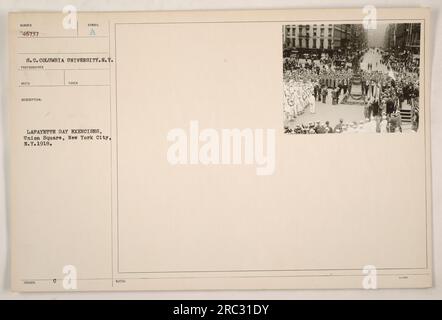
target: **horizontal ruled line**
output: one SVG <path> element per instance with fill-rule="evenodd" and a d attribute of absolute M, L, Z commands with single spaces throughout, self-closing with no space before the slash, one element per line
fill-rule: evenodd
<path fill-rule="evenodd" d="M 69 39 L 76 38 L 108 38 L 108 36 L 41 36 L 31 37 L 21 36 L 17 36 L 17 38 L 24 39 L 28 39 L 49 38 L 65 38 Z"/>
<path fill-rule="evenodd" d="M 15 54 L 26 55 L 30 55 L 47 54 L 55 54 L 59 55 L 64 54 L 111 54 L 108 52 L 40 52 L 42 53 L 34 52 L 19 52 Z"/>
<path fill-rule="evenodd" d="M 92 84 L 90 85 L 19 85 L 18 87 L 24 88 L 29 87 L 27 88 L 36 87 L 81 87 L 98 86 L 111 86 L 108 84 Z"/>
<path fill-rule="evenodd" d="M 110 70 L 110 68 L 91 68 L 75 69 L 71 68 L 63 69 L 42 69 L 35 68 L 31 69 L 17 69 L 17 71 L 84 71 L 104 70 Z"/>

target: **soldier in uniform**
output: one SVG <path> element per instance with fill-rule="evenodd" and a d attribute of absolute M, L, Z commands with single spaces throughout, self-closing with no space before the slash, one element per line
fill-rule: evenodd
<path fill-rule="evenodd" d="M 314 94 L 315 100 L 320 101 L 321 90 L 320 87 L 319 83 L 316 81 L 314 85 Z"/>
<path fill-rule="evenodd" d="M 326 103 L 326 98 L 328 94 L 328 91 L 325 85 L 324 85 L 321 91 L 322 99 L 322 103 L 326 104 L 324 103 Z"/>

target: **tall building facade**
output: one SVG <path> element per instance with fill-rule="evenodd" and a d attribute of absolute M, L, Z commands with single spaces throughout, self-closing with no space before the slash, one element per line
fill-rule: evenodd
<path fill-rule="evenodd" d="M 286 47 L 300 48 L 305 49 L 333 49 L 333 36 L 334 30 L 331 24 L 326 25 L 324 24 L 317 25 L 316 23 L 312 25 L 290 25 L 284 26 L 284 43 Z"/>
<path fill-rule="evenodd" d="M 306 25 L 287 25 L 283 27 L 283 42 L 285 48 L 311 49 L 326 50 L 332 50 L 337 49 L 346 50 L 357 49 L 353 47 L 361 42 L 359 38 L 363 36 L 363 30 L 362 25 L 338 24 L 310 24 Z"/>
<path fill-rule="evenodd" d="M 421 27 L 420 23 L 403 23 L 399 24 L 391 24 L 387 27 L 385 41 L 385 48 L 396 51 L 409 51 L 418 54 L 420 46 L 420 39 Z"/>

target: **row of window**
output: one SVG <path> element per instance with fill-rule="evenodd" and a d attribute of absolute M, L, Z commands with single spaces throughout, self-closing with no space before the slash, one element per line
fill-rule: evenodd
<path fill-rule="evenodd" d="M 306 26 L 305 29 L 301 26 L 299 26 L 298 36 L 299 35 L 306 35 L 310 33 L 310 26 Z M 296 26 L 287 26 L 286 29 L 286 34 L 290 34 L 293 36 L 297 35 L 296 34 Z M 320 30 L 320 35 L 321 37 L 324 36 L 324 32 L 325 30 L 326 29 L 322 28 Z M 317 28 L 313 28 L 313 36 L 317 36 Z M 332 33 L 332 29 L 330 26 L 328 29 L 328 34 L 330 37 Z M 304 33 L 303 31 L 305 30 L 306 32 Z"/>
<path fill-rule="evenodd" d="M 288 45 L 296 47 L 305 48 L 310 48 L 310 41 L 304 41 L 305 45 L 304 47 L 303 44 L 303 39 L 299 38 L 301 39 L 298 39 L 298 43 L 297 45 L 295 39 L 289 40 L 288 41 Z M 312 44 L 312 48 L 314 49 L 318 49 L 318 43 L 317 39 L 313 39 Z M 324 49 L 324 39 L 319 39 L 319 49 Z M 332 48 L 331 43 L 331 41 L 328 41 L 326 45 L 326 49 L 330 49 Z"/>

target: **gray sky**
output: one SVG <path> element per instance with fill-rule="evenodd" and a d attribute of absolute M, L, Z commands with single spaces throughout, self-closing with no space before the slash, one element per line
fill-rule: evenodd
<path fill-rule="evenodd" d="M 377 29 L 368 30 L 367 37 L 368 42 L 368 46 L 382 47 L 384 46 L 384 42 L 386 29 L 388 25 L 387 23 L 379 23 L 378 21 L 376 28 Z"/>

